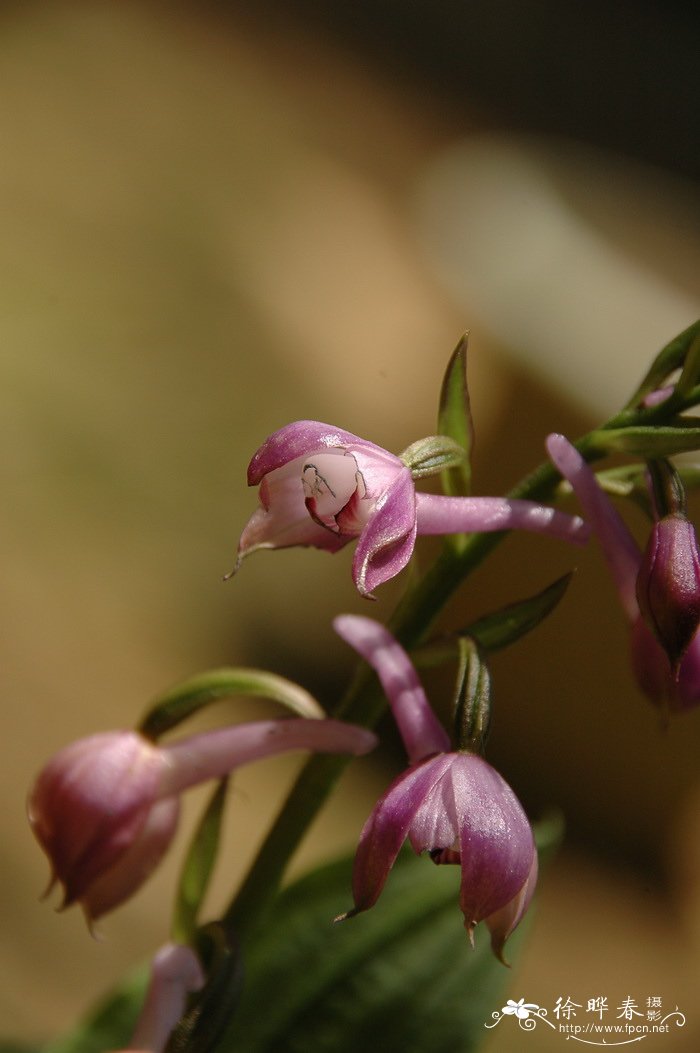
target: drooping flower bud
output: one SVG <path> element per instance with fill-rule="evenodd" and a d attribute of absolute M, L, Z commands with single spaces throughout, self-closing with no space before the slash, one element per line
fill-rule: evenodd
<path fill-rule="evenodd" d="M 700 560 L 694 528 L 687 518 L 685 492 L 679 474 L 668 460 L 653 460 L 648 462 L 647 478 L 655 511 L 655 521 L 642 557 L 636 582 L 636 594 L 640 612 L 665 650 L 675 674 L 679 663 L 696 633 L 700 620 Z"/>
<path fill-rule="evenodd" d="M 374 748 L 376 737 L 366 729 L 332 720 L 294 718 L 260 721 L 219 728 L 159 747 L 134 731 L 115 731 L 90 736 L 61 749 L 41 771 L 29 796 L 28 812 L 31 825 L 52 866 L 50 889 L 59 881 L 64 887 L 63 908 L 79 901 L 89 923 L 122 903 L 138 890 L 167 851 L 177 827 L 180 794 L 190 787 L 221 776 L 246 763 L 285 751 L 305 749 L 321 752 L 362 754 Z"/>

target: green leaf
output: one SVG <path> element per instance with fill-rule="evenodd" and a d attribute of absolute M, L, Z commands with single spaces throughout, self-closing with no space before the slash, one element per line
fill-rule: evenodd
<path fill-rule="evenodd" d="M 183 865 L 176 895 L 172 928 L 174 941 L 184 944 L 191 943 L 196 932 L 198 912 L 207 890 L 217 856 L 229 776 L 220 780 L 195 831 Z"/>
<path fill-rule="evenodd" d="M 627 405 L 628 408 L 636 407 L 649 393 L 663 386 L 673 372 L 683 366 L 691 346 L 700 333 L 700 320 L 694 323 L 669 342 L 659 353 L 654 360 L 649 370 Z"/>
<path fill-rule="evenodd" d="M 469 945 L 459 907 L 459 868 L 436 867 L 406 851 L 393 868 L 379 902 L 371 910 L 334 926 L 330 920 L 349 904 L 351 864 L 349 860 L 325 866 L 280 893 L 264 930 L 254 936 L 246 956 L 246 981 L 237 1013 L 218 1053 L 308 1053 L 355 1053 L 363 1049 L 381 1049 L 383 1053 L 424 1053 L 429 1049 L 476 1050 L 486 1036 L 484 1028 L 510 979 L 509 971 L 493 956 L 486 927 L 477 927 L 475 951 Z M 515 959 L 523 934 L 522 924 L 508 944 L 509 958 Z M 550 845 L 559 832 L 557 824 L 547 826 L 543 843 Z"/>
<path fill-rule="evenodd" d="M 454 440 L 447 436 L 437 435 L 423 438 L 413 443 L 400 454 L 400 458 L 410 469 L 414 480 L 431 476 L 448 469 L 459 467 L 466 458 L 466 454 L 463 448 Z"/>
<path fill-rule="evenodd" d="M 142 720 L 139 729 L 146 737 L 155 740 L 199 710 L 216 701 L 238 695 L 262 697 L 281 703 L 302 717 L 318 718 L 326 715 L 318 702 L 306 691 L 298 685 L 280 676 L 258 669 L 232 667 L 213 670 L 195 676 L 174 687 L 157 699 Z"/>
<path fill-rule="evenodd" d="M 477 620 L 458 632 L 434 641 L 410 652 L 417 667 L 424 668 L 435 667 L 458 657 L 459 640 L 463 637 L 472 637 L 485 652 L 493 652 L 510 645 L 535 628 L 553 611 L 563 597 L 574 573 L 570 571 L 533 596 L 516 602 Z"/>
<path fill-rule="evenodd" d="M 690 329 L 695 331 L 693 337 L 684 359 L 681 374 L 675 386 L 675 390 L 677 398 L 684 399 L 700 381 L 700 322 Z"/>
<path fill-rule="evenodd" d="M 657 458 L 700 449 L 700 430 L 694 418 L 676 418 L 673 425 L 645 426 L 635 426 L 617 429 L 599 429 L 594 434 L 595 446 L 606 452 L 620 452 L 648 458 Z"/>
<path fill-rule="evenodd" d="M 443 381 L 440 394 L 437 431 L 442 435 L 447 436 L 456 442 L 464 452 L 464 457 L 458 466 L 451 467 L 442 473 L 443 491 L 450 496 L 467 496 L 471 491 L 471 455 L 474 438 L 466 370 L 468 337 L 466 333 L 459 342 L 450 359 Z"/>
<path fill-rule="evenodd" d="M 149 975 L 148 968 L 144 967 L 129 975 L 117 989 L 99 1003 L 83 1022 L 72 1033 L 42 1047 L 41 1053 L 102 1053 L 106 1050 L 119 1050 L 125 1047 L 133 1031 L 141 1009 Z"/>

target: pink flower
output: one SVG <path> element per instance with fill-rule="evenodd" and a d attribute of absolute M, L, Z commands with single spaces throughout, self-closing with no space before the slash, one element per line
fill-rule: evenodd
<path fill-rule="evenodd" d="M 503 945 L 528 908 L 537 880 L 537 856 L 530 824 L 515 794 L 497 772 L 476 753 L 451 751 L 449 738 L 431 708 L 408 656 L 387 630 L 371 619 L 347 615 L 334 619 L 335 630 L 368 661 L 378 674 L 407 750 L 410 767 L 396 778 L 374 809 L 362 831 L 353 869 L 354 908 L 344 918 L 368 909 L 376 903 L 401 846 L 407 838 L 417 855 L 426 851 L 436 864 L 455 864 L 461 867 L 460 903 L 470 940 L 477 923 L 485 919 L 495 954 L 502 959 Z"/>
<path fill-rule="evenodd" d="M 284 751 L 306 749 L 320 752 L 361 754 L 373 749 L 377 738 L 365 729 L 331 720 L 302 718 L 259 721 L 212 730 L 161 747 L 134 731 L 116 731 L 97 734 L 68 745 L 53 756 L 38 777 L 28 799 L 28 814 L 34 832 L 52 865 L 50 888 L 58 881 L 64 886 L 63 908 L 80 901 L 89 923 L 119 905 L 138 889 L 161 860 L 174 836 L 179 814 L 179 795 L 191 786 L 221 776 L 246 763 Z"/>
<path fill-rule="evenodd" d="M 312 421 L 298 421 L 272 434 L 255 454 L 248 467 L 248 484 L 259 485 L 260 505 L 245 526 L 239 544 L 236 570 L 243 558 L 259 548 L 276 548 L 300 545 L 336 552 L 352 539 L 358 539 L 351 572 L 359 593 L 366 595 L 401 571 L 411 558 L 417 535 L 524 529 L 583 544 L 588 534 L 583 520 L 533 502 L 483 497 L 450 497 L 416 492 L 411 471 L 401 459 L 372 443 L 330 425 Z"/>
<path fill-rule="evenodd" d="M 150 980 L 141 1012 L 127 1049 L 140 1053 L 163 1053 L 173 1030 L 184 1014 L 188 995 L 202 988 L 205 982 L 205 977 L 199 960 L 191 947 L 170 943 L 159 949 L 152 962 Z"/>
<path fill-rule="evenodd" d="M 571 443 L 562 435 L 554 434 L 547 437 L 546 446 L 553 464 L 572 487 L 599 542 L 631 630 L 632 666 L 640 687 L 656 704 L 679 712 L 700 703 L 700 633 L 696 632 L 699 567 L 695 535 L 690 523 L 667 515 L 655 523 L 644 555 L 598 481 L 595 474 Z M 670 660 L 659 639 L 663 639 L 671 656 Z"/>

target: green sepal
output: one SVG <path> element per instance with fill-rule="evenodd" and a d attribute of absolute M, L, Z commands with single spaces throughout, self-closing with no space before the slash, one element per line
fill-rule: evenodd
<path fill-rule="evenodd" d="M 413 443 L 400 454 L 400 458 L 410 470 L 414 480 L 431 476 L 448 469 L 452 469 L 459 466 L 466 457 L 465 452 L 461 446 L 448 436 L 436 435 L 423 438 Z"/>
<path fill-rule="evenodd" d="M 641 425 L 617 429 L 600 429 L 591 434 L 594 444 L 601 452 L 618 452 L 648 458 L 657 458 L 700 449 L 700 430 L 695 419 L 676 417 L 673 424 L 654 426 Z"/>
<path fill-rule="evenodd" d="M 675 395 L 680 400 L 685 400 L 700 381 L 700 320 L 690 329 L 695 331 L 684 359 L 682 371 L 675 385 Z"/>
<path fill-rule="evenodd" d="M 459 342 L 449 361 L 444 377 L 440 393 L 437 428 L 439 433 L 452 439 L 465 453 L 458 465 L 447 467 L 442 473 L 442 485 L 445 493 L 452 496 L 465 496 L 471 494 L 471 457 L 474 440 L 473 421 L 471 411 L 466 371 L 468 340 L 466 333 Z"/>
<path fill-rule="evenodd" d="M 478 645 L 472 637 L 460 636 L 458 643 L 458 653 L 459 657 L 454 702 L 454 738 L 458 749 L 483 754 L 491 720 L 491 685 L 490 672 Z"/>
<path fill-rule="evenodd" d="M 172 933 L 174 942 L 189 944 L 193 941 L 197 928 L 197 917 L 211 878 L 217 856 L 229 777 L 225 776 L 219 781 L 194 833 L 181 870 L 173 912 Z"/>
<path fill-rule="evenodd" d="M 647 395 L 663 386 L 673 372 L 684 367 L 685 361 L 690 359 L 689 353 L 692 346 L 700 335 L 700 320 L 698 320 L 673 339 L 659 352 L 641 383 L 627 404 L 628 409 L 637 407 Z M 700 371 L 700 365 L 694 362 L 689 367 L 684 382 L 684 392 L 688 390 L 699 379 L 696 370 Z M 678 399 L 678 387 L 676 387 L 673 398 Z M 697 350 L 693 351 L 693 358 L 697 357 Z"/>
<path fill-rule="evenodd" d="M 510 645 L 535 628 L 552 612 L 562 599 L 574 573 L 568 572 L 535 595 L 506 606 L 473 622 L 457 633 L 441 638 L 412 651 L 412 658 L 417 667 L 429 668 L 441 665 L 456 658 L 459 652 L 459 640 L 463 637 L 471 637 L 485 653 L 492 653 Z"/>
<path fill-rule="evenodd" d="M 280 676 L 259 669 L 230 667 L 213 670 L 195 676 L 176 686 L 157 698 L 141 722 L 138 730 L 147 738 L 155 740 L 201 709 L 217 701 L 238 695 L 261 697 L 281 703 L 299 716 L 315 718 L 326 716 L 323 709 L 310 694 L 298 685 Z"/>

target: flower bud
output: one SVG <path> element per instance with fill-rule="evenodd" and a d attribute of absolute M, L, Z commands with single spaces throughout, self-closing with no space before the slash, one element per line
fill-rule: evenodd
<path fill-rule="evenodd" d="M 636 595 L 642 615 L 666 651 L 675 670 L 700 625 L 700 560 L 694 528 L 687 518 L 679 513 L 673 513 L 665 516 L 655 523 L 642 558 L 636 584 Z"/>

